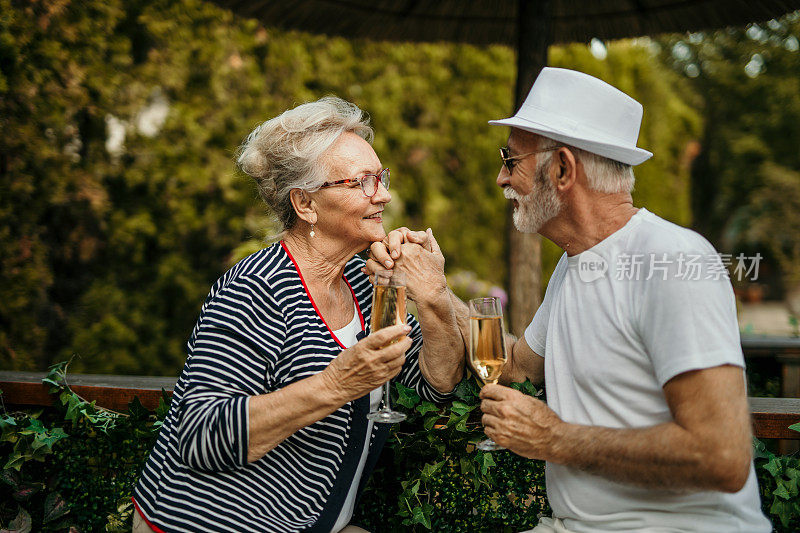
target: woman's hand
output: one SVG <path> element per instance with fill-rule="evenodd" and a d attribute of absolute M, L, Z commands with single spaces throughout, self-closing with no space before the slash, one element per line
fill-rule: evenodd
<path fill-rule="evenodd" d="M 445 259 L 430 229 L 423 232 L 415 232 L 403 227 L 389 233 L 384 241 L 373 243 L 370 248 L 369 257 L 365 269 L 367 274 L 372 276 L 375 271 L 384 269 L 397 270 L 406 274 L 407 297 L 418 304 L 437 298 L 447 290 L 444 272 Z"/>
<path fill-rule="evenodd" d="M 361 397 L 398 375 L 405 361 L 405 353 L 411 346 L 411 339 L 406 335 L 411 331 L 411 327 L 403 324 L 384 328 L 371 334 L 353 346 L 342 351 L 330 364 L 322 374 L 331 390 L 344 397 L 345 402 Z"/>

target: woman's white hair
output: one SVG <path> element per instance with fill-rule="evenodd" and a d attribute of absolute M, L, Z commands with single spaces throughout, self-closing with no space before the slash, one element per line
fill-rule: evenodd
<path fill-rule="evenodd" d="M 592 153 L 582 149 L 560 143 L 550 138 L 542 137 L 540 144 L 541 149 L 559 146 L 566 146 L 583 164 L 590 189 L 600 192 L 610 194 L 634 191 L 635 179 L 632 166 Z M 544 160 L 548 166 L 552 162 L 553 152 L 546 152 Z"/>
<path fill-rule="evenodd" d="M 288 110 L 256 127 L 237 150 L 237 162 L 240 169 L 256 181 L 260 196 L 273 212 L 285 230 L 291 229 L 298 219 L 290 200 L 290 191 L 296 188 L 309 191 L 317 190 L 325 180 L 327 172 L 322 156 L 344 132 L 353 132 L 372 144 L 374 134 L 369 124 L 369 117 L 357 106 L 337 97 L 327 96 L 316 101 L 303 104 Z"/>

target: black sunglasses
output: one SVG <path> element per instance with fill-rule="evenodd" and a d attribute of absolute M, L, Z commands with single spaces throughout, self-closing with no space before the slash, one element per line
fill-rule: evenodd
<path fill-rule="evenodd" d="M 507 147 L 503 147 L 499 148 L 502 161 L 509 174 L 513 173 L 514 166 L 516 165 L 517 161 L 534 154 L 541 153 L 561 148 L 561 146 L 556 146 L 547 148 L 534 151 L 524 154 L 513 156 L 510 155 L 510 149 Z"/>

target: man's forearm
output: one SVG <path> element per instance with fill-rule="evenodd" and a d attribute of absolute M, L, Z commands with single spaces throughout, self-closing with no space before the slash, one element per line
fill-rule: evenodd
<path fill-rule="evenodd" d="M 620 429 L 562 423 L 556 430 L 546 460 L 565 465 L 616 481 L 651 488 L 659 488 L 679 490 L 714 490 L 731 492 L 738 491 L 746 479 L 734 473 L 746 471 L 750 460 L 749 454 L 727 448 L 727 442 L 736 442 L 735 438 L 728 439 L 719 435 L 710 442 L 700 440 L 674 422 L 670 422 L 646 428 L 634 429 Z"/>
<path fill-rule="evenodd" d="M 457 309 L 452 298 L 461 302 L 447 289 L 430 300 L 416 302 L 420 317 L 419 321 L 423 336 L 423 346 L 420 358 L 420 369 L 427 382 L 442 393 L 450 392 L 463 377 L 466 350 L 465 337 L 461 329 Z"/>

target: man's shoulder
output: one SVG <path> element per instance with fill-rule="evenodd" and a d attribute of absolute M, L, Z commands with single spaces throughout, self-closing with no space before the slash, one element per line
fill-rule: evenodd
<path fill-rule="evenodd" d="M 695 231 L 664 219 L 644 209 L 641 222 L 632 234 L 628 243 L 629 248 L 645 252 L 673 254 L 691 252 L 696 253 L 713 254 L 717 252 L 711 243 L 704 237 Z"/>

